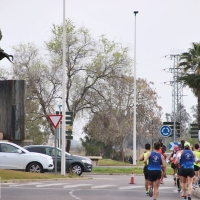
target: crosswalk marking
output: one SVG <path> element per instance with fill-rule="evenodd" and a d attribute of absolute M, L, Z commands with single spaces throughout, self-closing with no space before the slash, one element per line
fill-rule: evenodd
<path fill-rule="evenodd" d="M 100 189 L 104 188 L 113 187 L 117 185 L 100 185 L 98 186 L 93 186 L 90 188 L 95 189 Z"/>
<path fill-rule="evenodd" d="M 84 186 L 94 185 L 92 184 L 76 184 L 74 185 L 67 185 L 62 187 L 67 188 L 71 188 Z"/>
<path fill-rule="evenodd" d="M 125 189 L 125 190 L 128 189 L 126 190 L 130 189 L 141 188 L 145 186 L 127 186 L 125 187 L 119 187 L 118 189 L 122 190 Z"/>
<path fill-rule="evenodd" d="M 56 186 L 70 184 L 68 183 L 54 183 L 52 184 L 46 184 L 40 185 L 36 185 L 36 187 L 43 187 Z"/>
<path fill-rule="evenodd" d="M 114 178 L 95 178 L 97 177 L 93 178 L 93 180 L 114 180 Z"/>
<path fill-rule="evenodd" d="M 173 187 L 159 187 L 159 190 L 166 189 L 175 188 Z"/>
<path fill-rule="evenodd" d="M 33 183 L 28 183 L 22 184 L 18 183 L 20 184 L 10 184 L 9 187 L 18 187 L 32 185 L 38 185 L 43 183 L 37 182 L 31 182 Z"/>

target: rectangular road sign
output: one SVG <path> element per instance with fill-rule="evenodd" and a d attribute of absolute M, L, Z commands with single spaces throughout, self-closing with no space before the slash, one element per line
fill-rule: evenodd
<path fill-rule="evenodd" d="M 65 138 L 69 140 L 73 140 L 73 136 L 65 136 Z"/>

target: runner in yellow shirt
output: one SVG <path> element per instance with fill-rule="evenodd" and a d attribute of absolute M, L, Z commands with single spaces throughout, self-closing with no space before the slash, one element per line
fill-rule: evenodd
<path fill-rule="evenodd" d="M 147 160 L 147 165 L 144 165 L 143 171 L 145 180 L 145 185 L 146 195 L 149 196 L 148 185 L 148 162 Z M 149 151 L 150 153 L 151 145 L 148 143 L 146 143 L 145 146 L 145 151 L 140 155 L 139 160 L 142 161 L 145 159 L 148 153 Z"/>
<path fill-rule="evenodd" d="M 199 163 L 194 162 L 194 167 L 195 175 L 193 181 L 193 187 L 195 190 L 195 187 L 198 187 L 196 184 L 198 178 L 200 167 L 200 163 L 198 162 Z M 196 143 L 194 146 L 194 151 L 192 152 L 196 155 L 196 159 L 199 160 L 200 160 L 200 157 L 199 144 Z"/>

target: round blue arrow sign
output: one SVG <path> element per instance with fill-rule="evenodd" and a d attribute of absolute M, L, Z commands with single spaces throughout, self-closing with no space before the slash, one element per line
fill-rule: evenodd
<path fill-rule="evenodd" d="M 160 130 L 160 134 L 164 137 L 169 137 L 171 135 L 172 131 L 170 127 L 165 125 L 161 127 Z"/>

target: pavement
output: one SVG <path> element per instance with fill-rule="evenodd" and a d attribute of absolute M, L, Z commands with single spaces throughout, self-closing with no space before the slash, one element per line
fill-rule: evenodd
<path fill-rule="evenodd" d="M 65 177 L 67 178 L 62 178 L 46 179 L 21 179 L 5 180 L 1 180 L 0 183 L 13 182 L 28 182 L 43 181 L 59 181 L 69 179 L 69 177 Z M 200 188 L 196 188 L 195 190 L 192 190 L 192 196 L 196 197 L 196 198 L 200 199 Z M 89 179 L 93 179 L 89 176 L 82 176 L 80 177 L 70 178 L 70 180 L 75 179 L 73 180 L 78 179 L 84 179 L 82 180 L 86 179 L 84 180 Z M 143 176 L 142 174 L 136 174 L 134 175 L 138 176 L 142 175 Z M 95 173 L 90 173 L 93 174 L 97 174 Z"/>
<path fill-rule="evenodd" d="M 196 189 L 192 191 L 192 196 L 194 196 L 199 199 L 200 199 L 200 188 L 196 188 Z"/>

